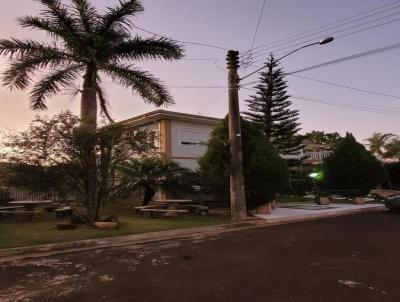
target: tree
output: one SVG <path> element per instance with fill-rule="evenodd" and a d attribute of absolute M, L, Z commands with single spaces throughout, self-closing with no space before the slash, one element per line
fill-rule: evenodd
<path fill-rule="evenodd" d="M 394 138 L 389 142 L 385 145 L 385 147 L 386 151 L 384 152 L 383 156 L 389 158 L 395 158 L 400 159 L 400 139 L 398 138 Z"/>
<path fill-rule="evenodd" d="M 386 174 L 384 167 L 362 144 L 358 143 L 352 134 L 347 133 L 345 137 L 336 147 L 332 155 L 325 159 L 323 163 L 324 181 L 324 185 L 331 189 L 339 189 L 358 190 L 365 194 L 369 193 L 370 190 L 380 184 L 385 180 Z"/>
<path fill-rule="evenodd" d="M 285 161 L 279 155 L 276 149 L 269 143 L 265 139 L 263 132 L 254 124 L 244 120 L 241 121 L 242 134 L 242 145 L 247 208 L 251 209 L 274 200 L 277 193 L 281 192 L 287 187 L 288 181 L 288 169 Z M 208 145 L 208 149 L 199 162 L 201 179 L 206 191 L 216 197 L 219 201 L 229 201 L 229 145 L 228 122 L 226 117 L 212 132 Z"/>
<path fill-rule="evenodd" d="M 72 191 L 77 192 L 86 200 L 87 214 L 91 222 L 97 219 L 103 201 L 119 197 L 119 178 L 116 170 L 121 164 L 130 158 L 153 153 L 155 136 L 145 131 L 129 130 L 117 124 L 101 127 L 97 132 L 94 138 L 96 177 L 95 181 L 98 192 L 96 202 L 88 199 L 88 183 L 92 181 L 93 173 L 89 172 L 87 154 L 82 145 L 80 122 L 78 117 L 68 112 L 64 112 L 51 118 L 43 117 L 36 117 L 27 130 L 19 133 L 14 133 L 8 136 L 5 145 L 8 151 L 4 158 L 11 164 L 8 183 L 13 185 L 27 188 L 36 191 L 46 191 L 55 190 L 62 193 Z"/>
<path fill-rule="evenodd" d="M 157 106 L 173 103 L 172 97 L 158 79 L 134 66 L 129 62 L 153 59 L 175 60 L 183 57 L 183 49 L 173 41 L 165 38 L 142 38 L 138 36 L 132 37 L 130 32 L 134 27 L 131 19 L 144 10 L 139 0 L 120 0 L 116 7 L 108 7 L 102 15 L 90 4 L 89 0 L 71 0 L 71 5 L 64 4 L 61 0 L 38 0 L 43 6 L 40 16 L 26 16 L 18 19 L 20 26 L 45 31 L 51 39 L 50 43 L 32 40 L 0 39 L 0 55 L 10 58 L 10 66 L 4 71 L 3 84 L 11 89 L 25 89 L 33 84 L 30 94 L 31 107 L 35 110 L 45 109 L 47 100 L 69 88 L 81 93 L 81 145 L 84 150 L 86 161 L 85 166 L 87 173 L 91 175 L 88 179 L 87 198 L 93 205 L 97 203 L 99 191 L 96 184 L 97 174 L 95 147 L 97 122 L 97 102 L 105 116 L 111 120 L 107 107 L 106 94 L 102 86 L 105 76 L 117 83 L 136 92 L 146 101 Z M 76 82 L 83 78 L 82 89 L 74 88 Z M 37 79 L 37 74 L 44 74 L 42 78 Z"/>
<path fill-rule="evenodd" d="M 384 150 L 391 139 L 395 137 L 395 135 L 390 133 L 384 133 L 386 134 L 378 133 L 373 133 L 371 137 L 366 139 L 367 143 L 367 145 L 371 153 L 376 154 L 381 156 L 384 154 Z"/>
<path fill-rule="evenodd" d="M 256 93 L 247 100 L 246 100 L 249 110 L 243 113 L 245 118 L 263 129 L 267 141 L 273 144 L 281 154 L 296 154 L 301 147 L 301 137 L 297 136 L 299 130 L 298 116 L 299 114 L 297 110 L 289 109 L 292 104 L 287 93 L 287 84 L 284 78 L 284 72 L 279 66 L 279 62 L 271 54 L 265 65 L 268 71 L 260 74 L 260 83 L 255 87 Z"/>
<path fill-rule="evenodd" d="M 302 135 L 302 140 L 310 143 L 317 144 L 326 145 L 332 148 L 334 148 L 336 145 L 342 138 L 338 132 L 328 133 L 323 132 L 325 131 L 313 131 Z"/>
<path fill-rule="evenodd" d="M 194 173 L 190 170 L 181 166 L 175 162 L 171 161 L 160 155 L 155 155 L 151 156 L 147 156 L 137 159 L 130 159 L 125 162 L 123 162 L 119 168 L 121 186 L 121 190 L 126 194 L 138 191 L 144 192 L 143 203 L 144 207 L 151 201 L 157 191 L 162 191 L 173 194 L 178 194 L 183 192 L 190 193 L 194 191 L 193 186 L 195 183 L 195 178 Z"/>

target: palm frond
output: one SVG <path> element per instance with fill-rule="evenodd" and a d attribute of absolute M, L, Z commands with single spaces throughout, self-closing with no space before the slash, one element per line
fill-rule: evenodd
<path fill-rule="evenodd" d="M 143 39 L 137 36 L 133 39 L 121 42 L 114 47 L 114 57 L 118 59 L 138 60 L 151 59 L 158 59 L 173 60 L 182 59 L 184 50 L 180 45 L 169 39 L 165 38 L 149 38 Z"/>
<path fill-rule="evenodd" d="M 66 37 L 66 32 L 56 24 L 50 20 L 34 16 L 23 16 L 25 17 L 21 17 L 17 18 L 17 22 L 18 22 L 20 26 L 27 28 L 31 28 L 40 30 L 44 31 L 49 35 L 55 38 L 61 38 Z"/>
<path fill-rule="evenodd" d="M 146 102 L 154 104 L 157 106 L 172 104 L 174 103 L 171 96 L 165 87 L 161 84 L 159 80 L 153 77 L 150 73 L 135 69 L 130 66 L 113 64 L 110 64 L 103 67 L 102 71 L 106 72 L 112 79 L 120 84 L 137 92 Z"/>
<path fill-rule="evenodd" d="M 89 33 L 92 32 L 95 27 L 99 17 L 97 12 L 95 8 L 91 6 L 88 0 L 72 0 L 73 5 L 74 5 L 76 10 L 79 15 L 79 18 L 85 31 Z"/>
<path fill-rule="evenodd" d="M 78 77 L 84 66 L 80 64 L 73 64 L 67 68 L 53 72 L 46 76 L 34 85 L 30 95 L 31 103 L 31 108 L 34 110 L 42 110 L 47 108 L 45 103 L 47 98 L 51 97 L 55 95 L 60 92 L 61 88 L 73 85 L 74 80 Z"/>
<path fill-rule="evenodd" d="M 44 42 L 29 40 L 24 41 L 17 39 L 9 39 L 11 40 L 4 39 L 0 39 L 0 55 L 8 56 L 11 58 L 17 56 L 21 58 L 27 55 L 31 55 L 38 54 L 45 52 L 57 52 L 64 53 L 64 51 L 60 49 L 55 45 L 49 45 L 48 43 Z"/>
<path fill-rule="evenodd" d="M 47 68 L 53 68 L 64 66 L 71 60 L 61 52 L 49 52 L 45 52 L 38 54 L 23 57 L 21 59 L 12 61 L 8 69 L 4 71 L 4 74 L 2 79 L 4 85 L 11 89 L 15 88 L 20 89 L 24 89 L 30 84 L 31 80 L 31 76 L 37 71 Z"/>
<path fill-rule="evenodd" d="M 108 7 L 108 11 L 102 16 L 102 21 L 101 32 L 105 32 L 111 29 L 118 29 L 122 30 L 130 27 L 131 23 L 129 19 L 133 16 L 138 13 L 143 12 L 144 9 L 142 5 L 139 0 L 120 0 L 119 5 L 114 8 Z"/>
<path fill-rule="evenodd" d="M 96 83 L 96 92 L 99 99 L 99 103 L 100 105 L 101 111 L 111 123 L 114 123 L 114 121 L 108 111 L 108 109 L 107 107 L 109 103 L 107 100 L 107 98 L 106 94 L 104 90 L 101 86 L 101 81 L 98 79 Z"/>
<path fill-rule="evenodd" d="M 46 7 L 46 8 L 41 11 L 41 13 L 47 20 L 52 21 L 56 24 L 67 33 L 72 37 L 77 37 L 79 34 L 79 27 L 76 19 L 72 18 L 68 11 L 67 7 L 59 0 L 37 0 Z"/>

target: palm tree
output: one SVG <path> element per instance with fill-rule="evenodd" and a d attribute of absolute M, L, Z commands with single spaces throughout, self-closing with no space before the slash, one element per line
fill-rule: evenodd
<path fill-rule="evenodd" d="M 148 156 L 138 159 L 131 159 L 119 167 L 120 177 L 121 175 L 120 183 L 121 189 L 124 194 L 127 194 L 141 190 L 144 195 L 142 204 L 145 206 L 151 201 L 157 191 L 161 190 L 165 192 L 176 194 L 184 192 L 193 192 L 193 186 L 195 182 L 195 177 L 193 172 L 186 168 L 182 167 L 178 164 L 160 155 L 158 156 Z"/>
<path fill-rule="evenodd" d="M 400 139 L 398 138 L 394 138 L 388 143 L 387 143 L 385 147 L 386 151 L 383 155 L 386 157 L 400 159 Z"/>
<path fill-rule="evenodd" d="M 368 146 L 371 153 L 379 155 L 383 155 L 384 151 L 383 150 L 389 141 L 391 139 L 396 136 L 394 134 L 388 133 L 383 134 L 381 133 L 373 133 L 371 137 L 366 139 L 367 143 L 367 147 Z"/>
<path fill-rule="evenodd" d="M 65 4 L 60 0 L 38 0 L 43 7 L 39 16 L 27 16 L 18 18 L 18 23 L 25 28 L 32 28 L 46 32 L 50 38 L 50 42 L 32 40 L 0 39 L 0 55 L 10 58 L 10 66 L 3 73 L 3 83 L 7 88 L 24 90 L 31 86 L 30 97 L 31 107 L 34 111 L 46 109 L 46 101 L 64 91 L 75 87 L 75 82 L 83 78 L 82 88 L 77 91 L 81 93 L 81 132 L 87 137 L 83 141 L 83 156 L 87 164 L 88 177 L 86 181 L 88 186 L 86 199 L 97 207 L 96 163 L 93 139 L 88 138 L 96 133 L 98 104 L 106 117 L 111 120 L 107 107 L 108 104 L 102 84 L 106 76 L 115 82 L 138 93 L 146 102 L 159 106 L 173 103 L 172 97 L 158 79 L 149 73 L 136 67 L 132 62 L 157 59 L 176 60 L 183 57 L 183 48 L 173 41 L 165 38 L 142 38 L 138 36 L 132 36 L 130 31 L 134 28 L 132 18 L 144 10 L 139 0 L 120 0 L 117 6 L 108 8 L 101 14 L 90 4 L 89 0 L 71 0 L 70 4 Z M 94 214 L 98 209 L 91 209 Z"/>

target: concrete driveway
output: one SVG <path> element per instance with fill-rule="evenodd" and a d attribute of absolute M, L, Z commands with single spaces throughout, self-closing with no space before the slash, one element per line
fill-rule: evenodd
<path fill-rule="evenodd" d="M 154 244 L 128 246 L 10 262 L 0 264 L 0 302 L 37 301 L 125 301 L 153 301 L 195 302 L 230 301 L 300 301 L 309 302 L 350 301 L 355 302 L 400 301 L 400 265 L 398 260 L 400 253 L 400 215 L 387 212 L 370 213 L 248 230 L 192 240 L 177 240 Z"/>

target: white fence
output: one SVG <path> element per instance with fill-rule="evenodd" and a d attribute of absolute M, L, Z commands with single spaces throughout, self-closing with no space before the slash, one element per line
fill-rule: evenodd
<path fill-rule="evenodd" d="M 30 192 L 11 189 L 9 190 L 10 194 L 10 199 L 17 201 L 28 200 L 43 200 L 64 201 L 74 201 L 78 199 L 78 194 L 74 192 L 69 193 L 67 194 L 55 193 L 57 192 L 41 193 L 40 192 L 36 193 Z"/>

